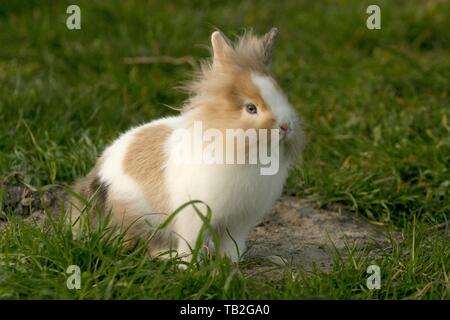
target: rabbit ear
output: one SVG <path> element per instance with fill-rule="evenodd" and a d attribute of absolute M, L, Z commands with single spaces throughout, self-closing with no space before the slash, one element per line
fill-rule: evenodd
<path fill-rule="evenodd" d="M 263 61 L 266 65 L 270 64 L 272 59 L 274 46 L 275 45 L 275 41 L 278 34 L 278 28 L 274 27 L 264 36 L 263 42 L 264 54 L 264 61 Z"/>
<path fill-rule="evenodd" d="M 213 51 L 213 65 L 216 66 L 223 65 L 227 62 L 226 61 L 230 59 L 230 55 L 233 50 L 225 37 L 220 31 L 214 31 L 211 36 L 211 40 Z"/>

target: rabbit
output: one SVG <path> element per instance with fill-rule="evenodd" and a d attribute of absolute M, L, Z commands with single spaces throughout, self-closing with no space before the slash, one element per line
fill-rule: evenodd
<path fill-rule="evenodd" d="M 214 248 L 219 254 L 228 256 L 233 262 L 238 262 L 246 249 L 245 240 L 252 228 L 262 221 L 281 194 L 291 166 L 300 158 L 304 139 L 304 134 L 299 117 L 274 79 L 270 68 L 275 40 L 278 32 L 277 28 L 273 28 L 262 37 L 255 36 L 252 31 L 247 31 L 233 44 L 219 30 L 211 34 L 212 60 L 203 63 L 200 72 L 186 87 L 191 94 L 180 109 L 179 115 L 155 120 L 131 129 L 123 134 L 106 148 L 89 174 L 75 184 L 74 191 L 83 197 L 92 201 L 92 205 L 105 214 L 110 213 L 110 224 L 118 228 L 127 228 L 127 234 L 135 235 L 153 234 L 148 251 L 151 256 L 174 251 L 184 259 L 190 261 L 203 222 L 199 214 L 205 214 L 208 207 L 211 211 L 210 224 L 220 237 L 220 248 Z M 208 164 L 177 161 L 174 150 L 180 147 L 180 141 L 173 138 L 177 130 L 182 129 L 192 134 L 193 141 L 202 139 L 193 133 L 193 124 L 200 122 L 204 128 L 222 132 L 227 129 L 260 130 L 279 131 L 278 140 L 267 140 L 279 143 L 277 173 L 269 175 L 261 175 L 261 164 Z M 76 231 L 87 214 L 80 202 L 73 197 L 69 219 Z M 200 200 L 196 207 L 189 205 L 175 215 L 169 224 L 159 229 L 160 225 L 178 208 L 191 200 Z M 195 157 L 193 149 L 188 150 Z"/>

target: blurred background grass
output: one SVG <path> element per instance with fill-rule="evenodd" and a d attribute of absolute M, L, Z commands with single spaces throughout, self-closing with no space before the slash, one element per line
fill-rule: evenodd
<path fill-rule="evenodd" d="M 217 27 L 232 38 L 246 28 L 252 28 L 261 35 L 274 25 L 281 29 L 273 68 L 279 82 L 304 119 L 308 140 L 303 163 L 298 165 L 290 176 L 288 189 L 300 196 L 326 203 L 340 203 L 359 213 L 381 222 L 392 221 L 400 226 L 413 216 L 419 216 L 431 223 L 443 222 L 449 216 L 450 112 L 448 95 L 450 68 L 450 17 L 448 1 L 376 1 L 381 8 L 382 30 L 366 29 L 366 8 L 374 1 L 209 1 L 76 1 L 81 9 L 81 30 L 68 31 L 65 24 L 68 1 L 20 1 L 2 1 L 0 9 L 0 172 L 2 177 L 12 171 L 23 172 L 25 181 L 41 186 L 55 181 L 69 183 L 89 170 L 103 147 L 127 128 L 175 112 L 163 105 L 179 106 L 187 96 L 172 88 L 189 77 L 194 68 L 188 64 L 175 66 L 169 64 L 131 65 L 123 63 L 126 56 L 192 56 L 196 61 L 208 57 L 209 34 Z"/>

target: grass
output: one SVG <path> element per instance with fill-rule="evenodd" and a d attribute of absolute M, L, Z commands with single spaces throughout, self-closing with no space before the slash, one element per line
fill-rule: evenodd
<path fill-rule="evenodd" d="M 0 233 L 0 298 L 117 298 L 222 299 L 249 298 L 292 299 L 312 297 L 366 299 L 450 299 L 450 242 L 447 234 L 431 227 L 448 222 L 450 210 L 450 105 L 449 101 L 450 37 L 448 1 L 377 1 L 381 9 L 382 29 L 372 31 L 365 28 L 367 1 L 286 1 L 284 5 L 260 1 L 248 2 L 233 1 L 205 3 L 181 0 L 176 2 L 150 1 L 110 1 L 106 2 L 76 1 L 82 12 L 82 30 L 70 32 L 65 26 L 67 1 L 12 1 L 0 4 L 0 42 L 4 44 L 0 52 L 0 177 L 18 170 L 23 181 L 38 187 L 58 182 L 70 184 L 76 177 L 86 174 L 103 148 L 128 127 L 175 112 L 163 105 L 178 105 L 187 97 L 172 88 L 188 78 L 193 68 L 189 65 L 128 65 L 123 58 L 131 56 L 193 56 L 197 61 L 209 55 L 205 47 L 215 26 L 231 36 L 246 27 L 252 27 L 261 34 L 276 24 L 281 31 L 273 68 L 279 82 L 304 119 L 308 140 L 303 162 L 290 173 L 287 190 L 323 205 L 342 205 L 355 214 L 400 230 L 404 239 L 401 243 L 393 240 L 390 248 L 373 255 L 365 247 L 349 247 L 346 256 L 336 253 L 333 270 L 327 273 L 318 269 L 284 268 L 280 277 L 271 278 L 249 274 L 247 265 L 235 266 L 226 261 L 210 261 L 183 271 L 177 270 L 175 261 L 160 261 L 142 258 L 142 246 L 128 252 L 120 239 L 107 241 L 104 229 L 94 230 L 91 235 L 75 241 L 58 222 L 49 230 L 17 220 L 13 229 Z M 82 289 L 70 291 L 66 286 L 66 268 L 72 263 L 82 267 Z M 366 285 L 366 267 L 377 263 L 383 272 L 381 290 L 367 290 Z"/>

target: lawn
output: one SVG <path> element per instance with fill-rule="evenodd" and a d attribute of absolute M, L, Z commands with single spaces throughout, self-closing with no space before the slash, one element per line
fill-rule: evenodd
<path fill-rule="evenodd" d="M 449 97 L 450 57 L 450 2 L 443 0 L 375 1 L 381 8 L 382 30 L 368 30 L 366 9 L 373 1 L 254 1 L 132 1 L 2 1 L 0 10 L 0 179 L 16 171 L 22 182 L 40 188 L 53 184 L 71 185 L 75 178 L 87 173 L 103 148 L 127 128 L 176 112 L 167 106 L 179 106 L 187 96 L 174 88 L 189 78 L 199 61 L 207 57 L 210 34 L 217 27 L 231 37 L 250 27 L 262 34 L 275 25 L 280 31 L 273 67 L 277 79 L 303 119 L 308 138 L 302 162 L 292 170 L 285 190 L 320 206 L 339 206 L 352 213 L 401 232 L 402 240 L 392 240 L 390 246 L 373 255 L 365 247 L 351 246 L 345 256 L 336 254 L 334 267 L 329 273 L 319 269 L 283 268 L 278 277 L 249 273 L 247 262 L 237 266 L 218 258 L 182 271 L 177 268 L 175 261 L 160 261 L 142 257 L 143 246 L 124 251 L 121 239 L 105 237 L 105 230 L 101 228 L 76 241 L 57 220 L 50 230 L 15 219 L 11 212 L 4 213 L 15 221 L 14 227 L 0 233 L 0 298 L 139 299 L 147 298 L 188 299 L 297 299 L 301 298 L 364 299 L 450 299 L 450 241 L 446 224 L 450 216 L 450 108 Z M 164 63 L 147 64 L 125 63 L 125 58 L 143 56 L 192 57 L 196 62 L 177 65 Z M 67 30 L 66 25 L 66 7 L 74 2 L 81 7 L 81 30 Z M 381 267 L 382 283 L 379 291 L 366 288 L 366 269 L 372 263 Z M 80 291 L 66 288 L 67 267 L 74 264 L 82 268 L 82 285 Z"/>

